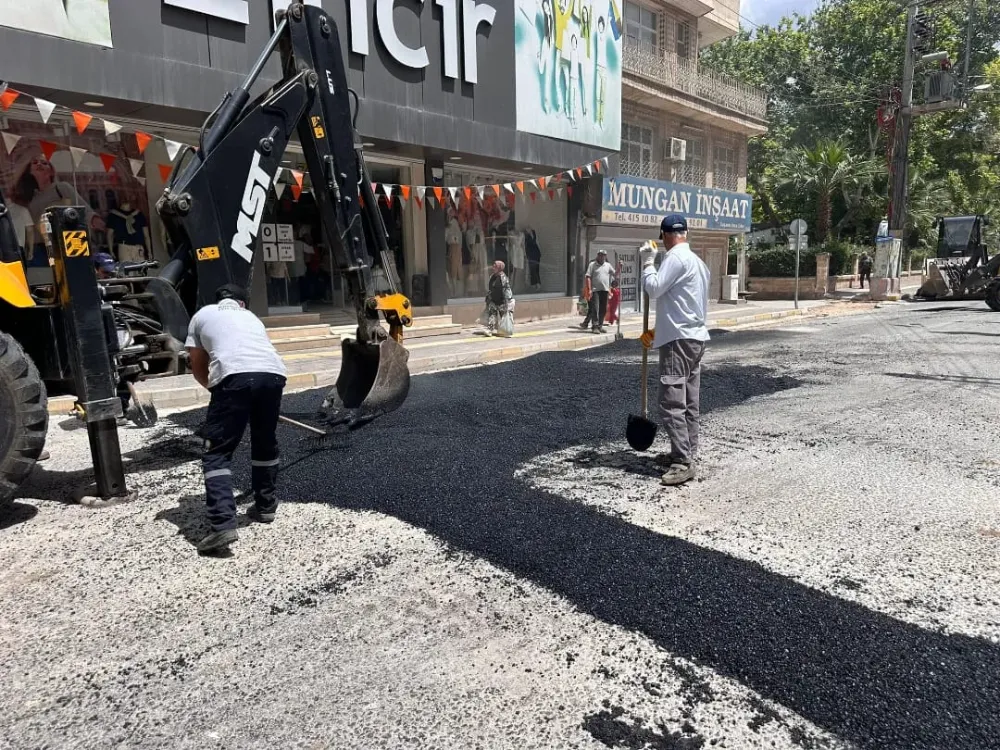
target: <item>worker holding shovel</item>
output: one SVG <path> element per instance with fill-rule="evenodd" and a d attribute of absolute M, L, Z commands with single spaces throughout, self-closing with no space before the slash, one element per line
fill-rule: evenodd
<path fill-rule="evenodd" d="M 667 468 L 661 482 L 668 486 L 680 485 L 694 478 L 699 439 L 701 361 L 709 335 L 707 327 L 709 269 L 688 245 L 686 218 L 673 213 L 662 220 L 660 233 L 664 248 L 664 255 L 658 269 L 654 265 L 657 252 L 655 243 L 646 243 L 640 251 L 644 291 L 656 306 L 655 329 L 642 334 L 643 346 L 659 350 L 659 401 L 662 421 L 671 443 L 671 453 L 657 456 L 657 463 Z"/>

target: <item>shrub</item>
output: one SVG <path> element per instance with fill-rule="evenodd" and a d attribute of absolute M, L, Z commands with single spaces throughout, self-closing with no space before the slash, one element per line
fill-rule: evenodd
<path fill-rule="evenodd" d="M 771 249 L 752 251 L 748 256 L 750 277 L 794 277 L 796 252 L 785 247 L 776 247 Z M 801 253 L 799 272 L 800 276 L 814 276 L 816 271 L 815 250 L 809 249 Z"/>

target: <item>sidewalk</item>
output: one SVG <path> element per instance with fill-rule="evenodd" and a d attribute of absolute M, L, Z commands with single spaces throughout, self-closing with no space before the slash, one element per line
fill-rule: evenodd
<path fill-rule="evenodd" d="M 608 325 L 606 334 L 595 334 L 580 328 L 580 316 L 517 324 L 513 338 L 486 337 L 472 327 L 456 334 L 415 341 L 405 345 L 410 352 L 409 366 L 412 374 L 479 365 L 518 359 L 545 351 L 577 351 L 614 342 L 617 329 Z M 792 301 L 759 301 L 743 305 L 711 304 L 708 323 L 712 329 L 730 329 L 750 326 L 795 315 L 814 314 L 822 308 L 843 307 L 842 303 L 825 300 L 800 301 L 798 310 L 794 310 Z M 288 391 L 333 387 L 339 372 L 341 354 L 340 346 L 282 355 L 288 369 Z M 196 383 L 190 374 L 146 381 L 137 385 L 137 390 L 151 399 L 158 409 L 173 409 L 207 405 L 210 394 Z M 642 316 L 632 312 L 623 318 L 621 332 L 624 338 L 635 339 L 641 334 Z M 73 396 L 50 398 L 48 409 L 51 415 L 67 415 L 73 407 Z M 650 327 L 655 326 L 655 316 L 651 316 Z"/>

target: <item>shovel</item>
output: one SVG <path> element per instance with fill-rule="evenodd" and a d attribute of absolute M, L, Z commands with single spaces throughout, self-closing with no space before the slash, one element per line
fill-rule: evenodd
<path fill-rule="evenodd" d="M 641 417 L 630 413 L 628 417 L 626 434 L 627 442 L 635 451 L 647 451 L 655 441 L 658 425 L 647 418 L 648 412 L 648 350 L 643 344 L 642 353 L 641 378 Z M 648 329 L 649 317 L 649 297 L 644 292 L 643 327 L 643 333 Z"/>

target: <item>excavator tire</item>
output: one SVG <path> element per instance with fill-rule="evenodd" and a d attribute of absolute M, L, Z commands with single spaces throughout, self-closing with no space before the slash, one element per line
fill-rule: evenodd
<path fill-rule="evenodd" d="M 9 335 L 0 333 L 0 504 L 8 502 L 30 473 L 43 450 L 48 426 L 47 391 L 35 365 L 16 341 Z"/>
<path fill-rule="evenodd" d="M 1000 312 L 1000 283 L 993 282 L 987 289 L 985 300 L 990 309 L 996 312 Z"/>

